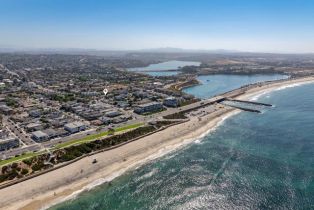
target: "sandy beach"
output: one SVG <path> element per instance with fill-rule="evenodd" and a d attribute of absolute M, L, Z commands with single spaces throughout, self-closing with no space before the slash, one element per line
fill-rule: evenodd
<path fill-rule="evenodd" d="M 227 118 L 239 112 L 239 111 L 232 108 L 224 107 L 216 104 L 215 111 L 201 117 L 197 116 L 191 117 L 190 121 L 170 127 L 164 130 L 112 150 L 96 154 L 92 156 L 84 158 L 74 163 L 34 178 L 0 190 L 1 193 L 0 202 L 1 209 L 11 210 L 20 209 L 32 210 L 37 209 L 44 209 L 52 205 L 74 197 L 81 192 L 90 189 L 95 186 L 111 180 L 128 170 L 135 168 L 147 162 L 195 141 L 201 138 L 216 127 Z M 292 86 L 300 85 L 305 83 L 314 82 L 314 76 L 300 79 L 284 81 L 250 89 L 244 94 L 239 96 L 238 99 L 253 99 L 268 92 Z M 96 158 L 98 160 L 98 164 L 92 164 L 92 160 Z"/>

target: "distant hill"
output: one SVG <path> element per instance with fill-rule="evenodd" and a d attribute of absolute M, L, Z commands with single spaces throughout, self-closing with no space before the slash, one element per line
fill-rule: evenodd
<path fill-rule="evenodd" d="M 199 49 L 188 49 L 176 48 L 166 47 L 164 48 L 157 48 L 147 49 L 137 50 L 139 51 L 146 52 L 150 52 L 167 53 L 214 53 L 212 54 L 220 53 L 218 54 L 225 53 L 236 53 L 241 51 L 232 50 L 218 49 L 213 50 Z"/>
<path fill-rule="evenodd" d="M 243 56 L 254 55 L 256 56 L 261 55 L 265 56 L 276 55 L 314 55 L 314 53 L 301 54 L 297 54 L 273 53 L 251 52 L 246 52 L 234 50 L 220 49 L 206 50 L 208 49 L 187 49 L 167 47 L 161 48 L 157 48 L 134 50 L 107 50 L 72 48 L 21 48 L 9 46 L 0 45 L 0 53 L 10 53 L 33 54 L 55 54 L 78 55 L 103 56 L 106 57 L 125 57 L 123 56 L 129 57 L 129 55 L 135 56 L 142 55 L 146 53 L 153 55 L 159 54 L 157 57 L 162 54 L 166 54 L 171 57 L 171 54 L 178 55 L 173 57 L 182 57 L 183 55 L 187 56 L 192 56 L 193 54 L 206 55 L 212 54 L 213 55 L 239 55 Z"/>

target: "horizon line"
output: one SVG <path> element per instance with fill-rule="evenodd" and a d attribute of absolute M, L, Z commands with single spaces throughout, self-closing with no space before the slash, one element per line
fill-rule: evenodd
<path fill-rule="evenodd" d="M 231 49 L 190 49 L 186 48 L 166 47 L 148 48 L 130 49 L 112 48 L 104 49 L 106 48 L 101 49 L 93 48 L 86 48 L 64 47 L 10 47 L 0 46 L 0 53 L 8 53 L 31 52 L 37 52 L 44 51 L 42 52 L 63 51 L 74 51 L 72 52 L 78 51 L 113 52 L 135 52 L 170 53 L 218 53 L 222 54 L 226 53 L 240 53 L 273 54 L 299 55 L 306 54 L 314 54 L 314 52 L 302 52 L 280 51 L 251 51 Z"/>

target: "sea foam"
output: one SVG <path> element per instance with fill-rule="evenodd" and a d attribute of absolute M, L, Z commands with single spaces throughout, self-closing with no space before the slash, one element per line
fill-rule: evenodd
<path fill-rule="evenodd" d="M 109 182 L 122 175 L 126 172 L 132 169 L 136 169 L 151 161 L 155 160 L 168 154 L 174 152 L 191 143 L 192 142 L 197 143 L 201 143 L 205 136 L 214 131 L 226 121 L 227 119 L 240 113 L 242 111 L 236 110 L 224 115 L 216 124 L 216 125 L 209 129 L 205 132 L 198 136 L 197 138 L 187 139 L 184 140 L 179 143 L 172 145 L 168 145 L 161 149 L 157 152 L 151 155 L 146 158 L 136 162 L 130 164 L 126 167 L 118 171 L 113 173 L 105 178 L 101 178 L 94 181 L 87 185 L 81 189 L 74 192 L 70 195 L 60 199 L 41 208 L 43 210 L 44 210 L 63 202 L 74 199 L 83 192 L 88 191 L 96 187 Z M 306 81 L 308 82 L 303 82 L 286 85 L 273 89 L 269 89 L 258 93 L 253 95 L 248 99 L 255 101 L 259 99 L 262 96 L 271 92 L 282 90 L 307 84 L 313 83 L 314 81 Z"/>

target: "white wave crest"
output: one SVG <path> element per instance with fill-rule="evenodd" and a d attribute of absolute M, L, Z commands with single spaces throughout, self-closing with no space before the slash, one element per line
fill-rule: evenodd
<path fill-rule="evenodd" d="M 197 138 L 185 139 L 181 142 L 176 144 L 170 145 L 168 145 L 159 150 L 155 153 L 140 161 L 129 164 L 128 167 L 126 167 L 116 172 L 105 178 L 101 178 L 94 181 L 82 188 L 82 189 L 78 190 L 67 196 L 57 200 L 56 201 L 45 206 L 40 209 L 44 210 L 49 208 L 60 203 L 77 198 L 77 196 L 83 192 L 89 191 L 94 188 L 105 183 L 107 183 L 122 175 L 126 172 L 132 169 L 136 169 L 140 167 L 149 162 L 164 156 L 169 153 L 174 152 L 191 143 L 191 142 L 195 142 L 200 141 L 211 132 L 215 130 L 221 125 L 229 118 L 241 112 L 237 110 L 226 114 L 217 122 L 215 126 L 198 136 Z M 153 172 L 154 173 L 157 171 Z"/>
<path fill-rule="evenodd" d="M 220 126 L 229 118 L 241 112 L 242 111 L 236 110 L 231 112 L 230 112 L 222 117 L 216 124 L 216 125 L 211 128 L 196 138 L 190 139 L 186 139 L 181 142 L 177 144 L 172 145 L 168 145 L 161 149 L 157 152 L 140 161 L 129 164 L 128 166 L 116 172 L 105 178 L 98 179 L 91 183 L 87 185 L 81 189 L 74 192 L 70 195 L 58 200 L 55 202 L 45 206 L 40 209 L 44 210 L 50 208 L 50 207 L 68 200 L 75 199 L 81 192 L 88 191 L 98 186 L 111 181 L 116 178 L 120 176 L 126 172 L 132 169 L 136 169 L 149 162 L 170 153 L 175 151 L 193 142 L 197 143 L 201 143 L 202 139 L 210 133 L 217 129 Z M 279 87 L 275 89 L 271 89 L 260 92 L 254 95 L 249 98 L 251 100 L 258 100 L 262 96 L 268 93 L 275 91 L 281 90 L 306 84 L 313 83 L 313 81 L 306 81 L 308 82 L 303 82 L 286 85 Z M 176 155 L 170 156 L 172 157 Z"/>
<path fill-rule="evenodd" d="M 262 96 L 263 96 L 272 92 L 283 90 L 288 89 L 286 88 L 291 88 L 300 86 L 308 84 L 314 83 L 314 81 L 304 81 L 306 82 L 301 82 L 290 84 L 285 85 L 272 89 L 267 89 L 263 91 L 253 95 L 254 96 L 249 97 L 249 100 L 256 101 Z M 270 96 L 265 96 L 268 97 Z"/>

